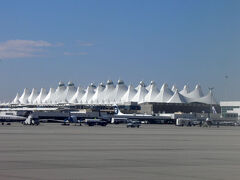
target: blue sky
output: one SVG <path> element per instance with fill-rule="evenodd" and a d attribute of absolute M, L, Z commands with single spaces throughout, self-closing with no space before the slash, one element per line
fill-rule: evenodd
<path fill-rule="evenodd" d="M 70 80 L 76 84 L 86 86 L 91 82 L 97 83 L 111 79 L 116 82 L 120 78 L 126 82 L 136 85 L 141 79 L 148 83 L 153 79 L 159 86 L 166 81 L 171 87 L 174 83 L 180 89 L 187 83 L 192 89 L 199 82 L 205 92 L 210 87 L 215 87 L 215 93 L 218 100 L 227 99 L 233 99 L 240 100 L 240 85 L 239 81 L 240 53 L 239 49 L 240 45 L 240 1 L 236 0 L 169 0 L 163 1 L 157 0 L 153 1 L 149 0 L 123 0 L 119 1 L 89 0 L 84 1 L 78 0 L 43 0 L 39 1 L 23 0 L 2 0 L 0 8 L 0 77 L 1 81 L 0 96 L 2 100 L 11 100 L 17 92 L 22 92 L 23 88 L 56 87 L 59 80 L 66 82 Z"/>

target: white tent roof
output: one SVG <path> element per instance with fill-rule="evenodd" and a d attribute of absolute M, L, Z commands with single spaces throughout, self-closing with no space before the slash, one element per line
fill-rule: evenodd
<path fill-rule="evenodd" d="M 55 94 L 56 90 L 54 88 L 50 88 L 48 94 L 47 95 L 42 102 L 45 103 L 50 104 L 56 102 L 54 101 L 55 99 Z"/>
<path fill-rule="evenodd" d="M 74 94 L 70 101 L 70 103 L 79 103 L 80 102 L 82 97 L 84 96 L 85 92 L 85 90 L 81 87 L 79 86 L 77 89 L 76 93 Z"/>
<path fill-rule="evenodd" d="M 77 89 L 76 88 L 74 85 L 75 84 L 69 81 L 68 84 L 68 85 L 64 93 L 64 97 L 65 95 L 64 99 L 68 102 L 69 102 L 76 92 Z"/>
<path fill-rule="evenodd" d="M 177 90 L 178 90 L 176 86 L 177 85 L 173 85 L 171 89 L 171 90 L 173 93 Z"/>
<path fill-rule="evenodd" d="M 91 99 L 95 92 L 95 90 L 94 92 L 95 86 L 92 82 L 87 88 L 85 93 L 81 99 L 80 102 L 85 103 L 89 103 L 87 102 Z"/>
<path fill-rule="evenodd" d="M 185 95 L 186 97 L 191 99 L 192 102 L 198 99 L 199 98 L 200 98 L 204 96 L 202 90 L 201 91 L 201 86 L 198 84 L 197 84 L 194 90 L 189 93 Z"/>
<path fill-rule="evenodd" d="M 106 89 L 105 87 L 103 94 L 104 98 L 104 102 L 108 103 L 113 102 L 114 98 L 114 94 L 113 93 L 115 89 L 115 87 L 112 81 L 113 80 L 108 80 L 106 85 Z"/>
<path fill-rule="evenodd" d="M 17 94 L 12 103 L 17 104 L 24 104 L 31 103 L 42 104 L 69 103 L 100 104 L 112 104 L 129 102 L 133 101 L 139 103 L 145 102 L 176 103 L 186 102 L 188 103 L 193 102 L 197 102 L 209 104 L 213 104 L 217 103 L 213 96 L 211 92 L 204 96 L 201 89 L 200 85 L 196 85 L 195 89 L 189 93 L 188 87 L 185 85 L 183 89 L 179 93 L 176 89 L 176 85 L 173 86 L 172 90 L 169 89 L 167 84 L 163 84 L 160 91 L 158 89 L 153 80 L 148 87 L 149 91 L 146 88 L 145 84 L 141 81 L 137 87 L 138 91 L 130 84 L 127 88 L 123 81 L 120 79 L 115 87 L 112 81 L 108 79 L 106 87 L 101 83 L 97 88 L 92 82 L 88 87 L 86 91 L 79 86 L 77 90 L 72 82 L 69 82 L 67 88 L 65 86 L 62 82 L 60 82 L 56 92 L 54 88 L 50 88 L 48 95 L 46 91 L 43 87 L 38 95 L 37 90 L 33 89 L 31 94 L 28 89 L 24 89 L 24 91 L 21 96 Z M 172 92 L 175 91 L 175 93 Z"/>
<path fill-rule="evenodd" d="M 39 94 L 36 88 L 33 88 L 31 93 L 29 97 L 28 98 L 28 103 L 33 104 L 34 100 L 36 99 Z"/>
<path fill-rule="evenodd" d="M 20 103 L 23 104 L 27 104 L 28 102 L 28 97 L 30 96 L 30 92 L 29 89 L 25 88 L 23 92 L 23 93 L 19 99 Z"/>
<path fill-rule="evenodd" d="M 153 102 L 157 95 L 158 95 L 159 91 L 159 89 L 157 87 L 155 82 L 153 81 L 151 81 L 150 87 L 148 92 L 146 96 L 145 97 L 144 101 L 147 102 Z"/>
<path fill-rule="evenodd" d="M 141 86 L 146 87 L 145 83 L 142 81 L 140 81 L 139 84 L 135 89 L 138 91 L 138 90 Z"/>
<path fill-rule="evenodd" d="M 121 100 L 122 96 L 126 93 L 128 88 L 127 87 L 124 83 L 124 81 L 120 80 L 119 79 L 116 87 L 114 90 L 113 95 L 114 102 L 115 101 L 117 103 L 121 102 Z"/>
<path fill-rule="evenodd" d="M 187 96 L 187 95 L 189 92 L 189 87 L 186 85 L 185 84 L 183 88 L 180 92 L 180 94 L 184 95 L 182 96 Z"/>
<path fill-rule="evenodd" d="M 19 93 L 17 93 L 13 101 L 11 102 L 14 104 L 19 104 L 20 103 L 19 98 L 20 98 Z"/>
<path fill-rule="evenodd" d="M 168 87 L 169 86 L 165 83 L 164 83 L 161 88 L 159 93 L 154 100 L 154 102 L 166 102 L 172 97 L 173 93 Z"/>
<path fill-rule="evenodd" d="M 39 95 L 37 96 L 33 103 L 36 104 L 41 104 L 44 99 L 46 98 L 47 94 L 47 92 L 45 88 L 41 88 Z"/>
<path fill-rule="evenodd" d="M 95 104 L 96 102 L 96 104 L 100 103 L 101 104 L 103 102 L 104 98 L 104 92 L 103 94 L 105 87 L 106 86 L 102 83 L 100 83 L 97 88 L 94 95 L 92 97 L 90 101 L 94 103 Z"/>
<path fill-rule="evenodd" d="M 149 85 L 145 87 L 147 91 L 149 91 L 151 86 L 151 84 L 155 81 L 151 81 Z"/>
<path fill-rule="evenodd" d="M 134 102 L 138 102 L 139 103 L 144 102 L 144 99 L 148 92 L 143 84 L 141 83 L 139 87 L 138 86 L 138 91 L 137 92 L 131 101 Z"/>
<path fill-rule="evenodd" d="M 176 90 L 173 95 L 168 101 L 168 103 L 186 103 L 186 101 L 184 97 L 184 96 L 181 95 L 178 90 Z"/>
<path fill-rule="evenodd" d="M 131 102 L 132 98 L 134 97 L 137 92 L 135 88 L 131 85 L 129 85 L 128 88 L 127 92 L 122 96 L 121 101 L 122 102 Z"/>
<path fill-rule="evenodd" d="M 55 95 L 55 98 L 53 100 L 53 104 L 54 102 L 57 103 L 62 103 L 66 102 L 66 96 L 65 98 L 64 93 L 66 89 L 66 87 L 63 82 L 60 81 L 55 93 L 54 97 Z"/>
<path fill-rule="evenodd" d="M 217 104 L 217 103 L 216 99 L 215 99 L 213 94 L 211 90 L 210 90 L 208 94 L 207 95 L 202 97 L 198 99 L 197 98 L 197 102 L 205 103 L 206 104 Z"/>

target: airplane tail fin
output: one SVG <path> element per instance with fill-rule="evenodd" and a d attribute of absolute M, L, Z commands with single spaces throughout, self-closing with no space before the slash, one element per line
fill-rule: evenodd
<path fill-rule="evenodd" d="M 213 114 L 217 114 L 216 110 L 214 106 L 212 106 L 212 110 Z"/>
<path fill-rule="evenodd" d="M 118 106 L 116 105 L 115 104 L 114 110 L 114 114 L 119 115 L 124 115 L 120 110 Z"/>

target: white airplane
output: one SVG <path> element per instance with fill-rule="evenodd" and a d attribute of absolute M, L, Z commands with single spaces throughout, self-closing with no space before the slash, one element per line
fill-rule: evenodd
<path fill-rule="evenodd" d="M 26 120 L 26 117 L 11 115 L 0 115 L 0 122 L 4 124 L 4 122 L 22 122 Z"/>
<path fill-rule="evenodd" d="M 116 104 L 114 108 L 115 114 L 115 115 L 120 116 L 136 116 L 140 117 L 138 116 L 142 117 L 142 116 L 146 117 L 150 117 L 153 115 L 143 114 L 134 114 L 136 113 L 132 114 L 126 114 L 122 113 L 117 105 Z"/>
<path fill-rule="evenodd" d="M 120 119 L 133 120 L 148 121 L 161 120 L 172 119 L 168 116 L 156 116 L 145 114 L 125 114 L 121 112 L 117 105 L 114 106 L 115 113 L 113 117 L 113 119 L 119 119 L 121 121 Z"/>

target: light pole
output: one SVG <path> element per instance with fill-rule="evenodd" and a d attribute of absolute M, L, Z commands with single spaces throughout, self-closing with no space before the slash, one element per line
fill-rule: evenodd
<path fill-rule="evenodd" d="M 228 99 L 228 82 L 229 76 L 227 75 L 224 76 L 225 80 L 225 85 L 224 92 L 225 90 L 224 95 L 225 96 L 224 99 L 226 102 Z"/>
<path fill-rule="evenodd" d="M 209 92 L 211 97 L 209 98 L 211 98 L 210 105 L 209 117 L 210 119 L 210 115 L 212 108 L 212 92 L 214 88 L 215 87 L 209 87 L 208 90 L 209 88 Z"/>

